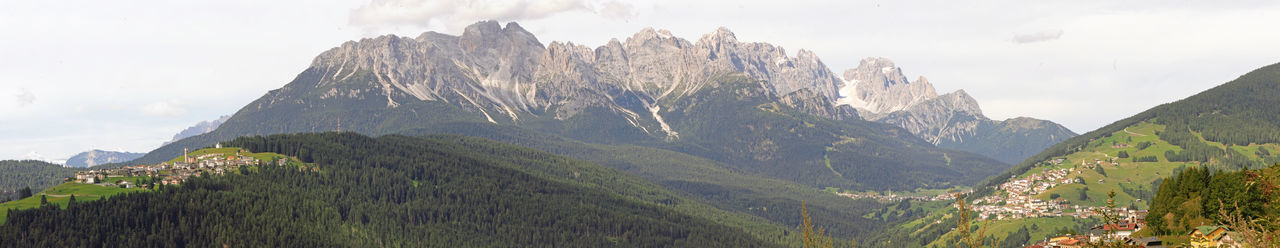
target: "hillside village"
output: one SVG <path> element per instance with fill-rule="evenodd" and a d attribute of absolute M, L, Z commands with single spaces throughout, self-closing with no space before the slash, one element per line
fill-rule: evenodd
<path fill-rule="evenodd" d="M 113 182 L 105 182 L 109 178 L 136 177 L 144 176 L 158 179 L 158 183 L 165 185 L 181 184 L 189 178 L 206 173 L 213 175 L 221 175 L 244 166 L 256 166 L 263 165 L 264 161 L 249 155 L 242 149 L 233 149 L 235 153 L 215 152 L 198 152 L 199 155 L 191 155 L 190 151 L 184 149 L 184 156 L 178 159 L 153 165 L 126 166 L 121 168 L 81 171 L 75 172 L 75 181 L 85 183 L 128 188 L 140 186 L 128 180 L 117 180 Z M 277 164 L 285 164 L 289 162 L 289 158 L 281 157 L 275 161 L 268 161 Z M 225 150 L 218 143 L 214 150 Z"/>
<path fill-rule="evenodd" d="M 1158 247 L 1162 244 L 1177 245 L 1190 245 L 1194 247 L 1241 247 L 1235 241 L 1235 232 L 1219 226 L 1200 226 L 1187 233 L 1156 237 L 1131 237 L 1130 235 L 1147 227 L 1148 204 L 1140 195 L 1145 190 L 1155 190 L 1152 181 L 1174 174 L 1182 168 L 1203 165 L 1196 162 L 1181 162 L 1167 160 L 1168 153 L 1174 146 L 1159 138 L 1159 134 L 1166 127 L 1150 123 L 1140 123 L 1095 140 L 1091 140 L 1075 152 L 1041 161 L 1022 175 L 1011 176 L 1008 181 L 995 187 L 996 194 L 972 200 L 971 204 L 978 218 L 995 221 L 1013 221 L 1008 223 L 1034 223 L 1045 218 L 1066 217 L 1073 219 L 1098 218 L 1106 208 L 1099 204 L 1107 198 L 1096 196 L 1106 192 L 1116 192 L 1115 224 L 1093 226 L 1089 235 L 1059 235 L 1035 242 L 1027 247 L 1076 247 L 1102 239 L 1101 233 L 1115 232 L 1115 238 L 1138 247 Z M 1261 150 L 1263 145 L 1254 144 L 1241 150 Z M 1177 240 L 1173 244 L 1165 243 L 1170 238 Z M 1078 191 L 1080 201 L 1075 199 Z"/>
<path fill-rule="evenodd" d="M 1080 218 L 1086 218 L 1095 217 L 1104 207 L 1070 204 L 1063 198 L 1052 199 L 1048 201 L 1034 198 L 1035 196 L 1061 184 L 1082 183 L 1082 179 L 1070 176 L 1083 173 L 1075 168 L 1046 170 L 1020 179 L 1013 178 L 1009 181 L 996 187 L 1003 193 L 976 199 L 971 203 L 978 212 L 980 218 L 1000 220 L 1010 218 L 1028 218 L 1066 216 Z M 1135 221 L 1145 215 L 1146 211 L 1139 210 L 1126 207 L 1118 207 L 1118 213 L 1122 219 Z"/>

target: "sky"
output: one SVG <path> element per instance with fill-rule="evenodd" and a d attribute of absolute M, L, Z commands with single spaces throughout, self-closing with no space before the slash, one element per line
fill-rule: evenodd
<path fill-rule="evenodd" d="M 963 89 L 978 101 L 986 116 L 996 120 L 1024 116 L 1055 121 L 1081 134 L 1152 107 L 1187 97 L 1228 81 L 1256 68 L 1280 62 L 1280 33 L 1273 30 L 1280 21 L 1280 3 L 1273 1 L 896 1 L 688 1 L 548 0 L 429 1 L 417 0 L 255 1 L 238 0 L 152 1 L 0 1 L 0 127 L 0 159 L 37 159 L 59 162 L 79 152 L 94 149 L 147 152 L 170 140 L 174 134 L 195 123 L 228 115 L 272 89 L 280 88 L 308 66 L 315 56 L 346 41 L 386 34 L 416 37 L 427 30 L 458 35 L 465 26 L 481 20 L 517 21 L 544 43 L 563 41 L 595 47 L 615 38 L 622 40 L 646 27 L 669 30 L 675 35 L 692 41 L 723 26 L 732 30 L 740 41 L 765 42 L 784 47 L 793 57 L 799 49 L 814 51 L 833 72 L 841 73 L 869 56 L 892 59 L 911 80 L 924 75 L 942 93 Z"/>

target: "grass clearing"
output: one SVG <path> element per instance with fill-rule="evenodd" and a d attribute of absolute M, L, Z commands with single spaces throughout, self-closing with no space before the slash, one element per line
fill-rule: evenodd
<path fill-rule="evenodd" d="M 18 200 L 2 203 L 0 203 L 0 224 L 3 224 L 7 219 L 8 209 L 28 209 L 40 207 L 41 196 L 44 195 L 50 204 L 54 204 L 64 209 L 73 194 L 78 202 L 93 201 L 118 194 L 127 193 L 149 191 L 149 190 L 138 188 L 123 188 L 71 182 L 69 182 L 49 188 L 30 197 Z"/>

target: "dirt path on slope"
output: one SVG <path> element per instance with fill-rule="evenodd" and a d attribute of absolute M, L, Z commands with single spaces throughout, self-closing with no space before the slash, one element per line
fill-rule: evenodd
<path fill-rule="evenodd" d="M 1148 136 L 1146 135 L 1140 134 L 1132 132 L 1128 130 L 1127 131 L 1127 127 L 1122 130 L 1131 135 L 1142 137 Z"/>

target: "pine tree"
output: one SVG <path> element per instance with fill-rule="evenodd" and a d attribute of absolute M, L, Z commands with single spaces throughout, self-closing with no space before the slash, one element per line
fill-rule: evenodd
<path fill-rule="evenodd" d="M 834 238 L 826 234 L 824 228 L 820 227 L 815 228 L 810 217 L 808 215 L 806 203 L 802 201 L 801 203 L 802 225 L 802 239 L 804 248 L 832 248 L 834 244 Z M 851 247 L 856 247 L 856 240 L 851 240 Z"/>

